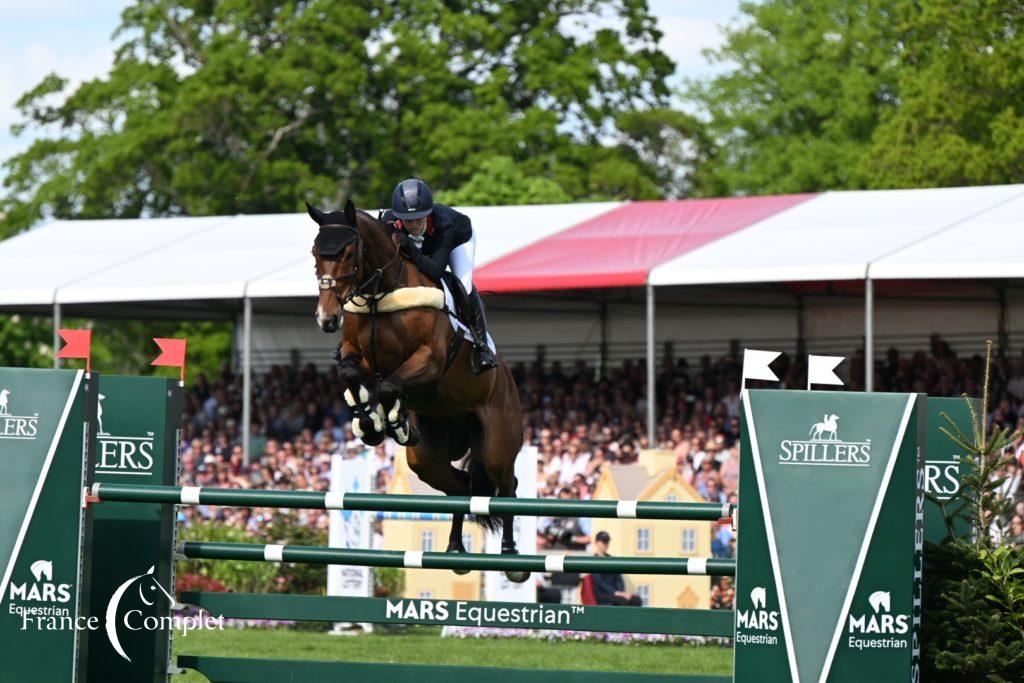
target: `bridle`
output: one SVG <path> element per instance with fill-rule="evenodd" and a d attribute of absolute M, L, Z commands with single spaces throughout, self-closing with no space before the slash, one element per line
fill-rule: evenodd
<path fill-rule="evenodd" d="M 355 265 L 351 271 L 337 276 L 329 274 L 318 275 L 318 287 L 320 291 L 332 291 L 338 298 L 342 305 L 356 299 L 364 299 L 357 304 L 370 306 L 372 313 L 376 300 L 389 292 L 380 289 L 384 273 L 397 261 L 398 268 L 395 274 L 395 280 L 400 279 L 405 260 L 393 234 L 391 240 L 395 248 L 395 252 L 384 265 L 376 269 L 362 282 L 352 287 L 347 294 L 342 290 L 348 283 L 358 281 L 361 272 L 365 266 L 363 255 L 364 243 L 356 227 L 345 224 L 326 224 L 321 226 L 314 245 L 322 259 L 337 255 L 354 240 L 356 244 Z M 378 220 L 378 225 L 383 226 Z"/>
<path fill-rule="evenodd" d="M 376 326 L 379 300 L 391 290 L 381 292 L 381 284 L 386 270 L 397 261 L 398 268 L 393 281 L 399 282 L 404 268 L 405 260 L 394 234 L 390 236 L 395 249 L 394 254 L 380 267 L 375 269 L 364 281 L 357 285 L 353 285 L 346 295 L 341 289 L 350 282 L 357 282 L 365 264 L 363 257 L 364 243 L 356 227 L 345 224 L 326 224 L 321 226 L 314 245 L 321 258 L 339 257 L 344 249 L 354 240 L 356 244 L 355 265 L 350 272 L 337 276 L 328 274 L 318 275 L 318 286 L 321 292 L 332 291 L 338 299 L 343 312 L 345 303 L 354 302 L 359 306 L 368 309 L 371 324 L 370 349 L 371 370 L 379 382 L 382 378 L 377 369 Z M 377 219 L 378 227 L 386 228 L 383 222 Z"/>

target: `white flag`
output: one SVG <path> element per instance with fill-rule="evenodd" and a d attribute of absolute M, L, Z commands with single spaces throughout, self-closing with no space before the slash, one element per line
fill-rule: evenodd
<path fill-rule="evenodd" d="M 781 352 L 745 349 L 743 361 L 742 384 L 744 389 L 746 379 L 753 379 L 773 381 L 779 381 L 779 379 L 769 367 L 772 362 L 781 355 Z"/>
<path fill-rule="evenodd" d="M 808 390 L 810 390 L 812 384 L 843 385 L 843 381 L 835 374 L 834 368 L 845 359 L 841 356 L 824 356 L 808 355 Z"/>

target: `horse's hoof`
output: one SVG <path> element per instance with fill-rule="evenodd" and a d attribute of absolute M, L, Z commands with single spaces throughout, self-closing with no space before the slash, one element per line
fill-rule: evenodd
<path fill-rule="evenodd" d="M 531 573 L 526 571 L 507 571 L 503 573 L 509 581 L 513 583 L 523 583 L 530 577 Z"/>
<path fill-rule="evenodd" d="M 465 547 L 450 547 L 444 552 L 452 554 L 466 553 Z M 466 569 L 453 569 L 452 571 L 457 575 L 462 576 L 467 574 L 472 570 Z"/>
<path fill-rule="evenodd" d="M 375 428 L 374 422 L 371 418 L 361 417 L 354 419 L 352 425 L 354 434 L 364 442 L 368 446 L 373 447 L 378 445 L 384 441 L 385 435 L 382 431 Z"/>
<path fill-rule="evenodd" d="M 419 432 L 416 428 L 411 425 L 407 426 L 408 431 L 408 435 L 405 444 L 407 446 L 415 446 L 421 441 L 421 436 Z"/>

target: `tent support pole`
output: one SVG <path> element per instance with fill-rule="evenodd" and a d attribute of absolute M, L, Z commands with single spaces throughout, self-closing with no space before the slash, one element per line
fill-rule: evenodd
<path fill-rule="evenodd" d="M 654 319 L 655 309 L 655 295 L 653 285 L 648 282 L 646 286 L 646 358 L 647 388 L 646 393 L 648 448 L 656 448 L 655 401 L 656 396 L 655 385 L 655 343 L 654 339 L 655 325 Z"/>
<path fill-rule="evenodd" d="M 54 355 L 53 366 L 55 369 L 61 367 L 61 361 L 57 356 L 60 346 L 60 339 L 59 330 L 61 326 L 61 305 L 54 301 L 53 308 L 53 351 Z"/>
<path fill-rule="evenodd" d="M 1009 350 L 1009 341 L 1007 329 L 1007 303 L 1006 288 L 1005 284 L 1000 283 L 997 291 L 998 297 L 998 318 L 997 322 L 998 338 L 997 349 L 1000 354 L 1006 354 Z"/>
<path fill-rule="evenodd" d="M 252 370 L 251 363 L 252 299 L 245 295 L 244 300 L 243 329 L 243 379 L 242 432 L 243 460 L 246 465 L 250 463 L 252 456 L 250 451 L 251 441 L 251 405 L 252 395 L 251 376 Z"/>
<path fill-rule="evenodd" d="M 868 272 L 865 279 L 865 340 L 864 363 L 865 391 L 870 392 L 874 390 L 873 383 L 874 355 L 874 328 L 873 319 L 874 307 L 873 282 Z"/>
<path fill-rule="evenodd" d="M 608 341 L 609 337 L 609 308 L 607 302 L 602 302 L 600 306 L 600 353 L 598 373 L 598 379 L 603 380 L 609 376 L 610 365 Z"/>

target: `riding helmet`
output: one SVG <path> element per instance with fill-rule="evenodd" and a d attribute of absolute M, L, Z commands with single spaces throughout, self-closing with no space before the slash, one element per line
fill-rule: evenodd
<path fill-rule="evenodd" d="M 392 197 L 392 210 L 396 217 L 402 220 L 414 220 L 429 215 L 433 209 L 433 197 L 430 188 L 422 180 L 412 178 L 401 181 L 395 188 Z"/>

